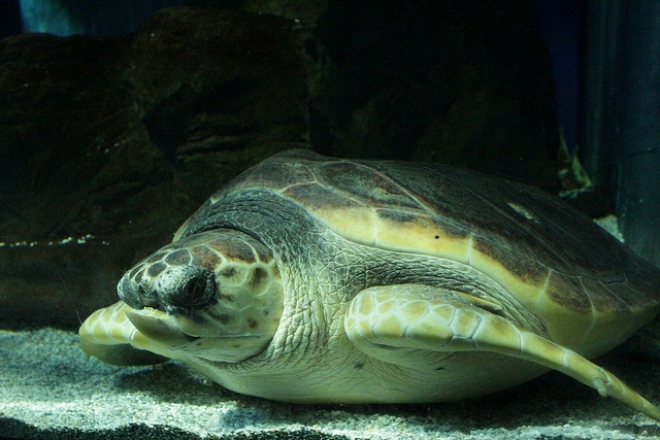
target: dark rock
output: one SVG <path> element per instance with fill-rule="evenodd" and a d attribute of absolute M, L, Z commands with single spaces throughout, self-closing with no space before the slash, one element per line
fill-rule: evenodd
<path fill-rule="evenodd" d="M 113 286 L 123 270 L 170 238 L 176 229 L 217 187 L 253 163 L 280 150 L 302 146 L 307 132 L 305 77 L 300 52 L 300 42 L 292 22 L 278 17 L 225 11 L 178 8 L 163 11 L 149 20 L 137 34 L 121 38 L 59 37 L 31 34 L 0 40 L 0 160 L 5 171 L 0 178 L 0 240 L 6 245 L 0 249 L 0 299 L 4 316 L 24 316 L 27 322 L 76 326 L 75 312 L 90 304 L 116 301 Z M 90 245 L 55 247 L 45 243 L 90 234 L 110 246 Z M 9 247 L 22 241 L 40 243 L 36 246 Z M 51 312 L 58 303 L 69 312 Z M 25 301 L 29 292 L 38 301 Z"/>
<path fill-rule="evenodd" d="M 310 136 L 313 149 L 324 154 L 343 157 L 379 158 L 441 162 L 535 185 L 555 193 L 559 190 L 557 155 L 560 145 L 552 64 L 539 30 L 539 13 L 536 2 L 525 0 L 506 0 L 491 2 L 468 0 L 407 2 L 399 0 L 314 0 L 302 2 L 294 0 L 188 0 L 192 4 L 217 5 L 247 11 L 277 15 L 298 21 L 309 36 L 305 41 L 310 97 Z"/>
<path fill-rule="evenodd" d="M 550 60 L 538 30 L 538 13 L 535 2 L 524 0 L 484 2 L 478 0 L 401 2 L 396 0 L 367 0 L 355 2 L 337 0 L 330 3 L 328 10 L 320 17 L 315 32 L 317 40 L 308 42 L 311 65 L 318 69 L 317 76 L 310 75 L 312 142 L 319 152 L 340 156 L 354 156 L 442 162 L 540 186 L 552 190 L 558 189 L 556 156 L 559 148 L 559 133 L 555 115 L 556 101 Z"/>
<path fill-rule="evenodd" d="M 51 326 L 76 329 L 85 318 L 95 310 L 118 300 L 115 289 L 117 281 L 133 260 L 141 257 L 150 250 L 168 242 L 167 237 L 150 237 L 126 239 L 122 237 L 108 237 L 104 241 L 89 235 L 70 239 L 27 243 L 23 242 L 0 246 L 0 328 L 13 328 Z"/>
<path fill-rule="evenodd" d="M 123 37 L 59 37 L 31 34 L 0 40 L 0 243 L 0 323 L 17 322 L 75 327 L 91 308 L 116 300 L 114 284 L 125 269 L 170 239 L 173 232 L 211 193 L 243 169 L 280 150 L 300 147 L 340 156 L 442 161 L 552 188 L 556 185 L 556 152 L 559 146 L 550 63 L 537 31 L 535 5 L 524 0 L 422 2 L 320 0 L 305 2 L 265 0 L 236 0 L 229 9 L 165 8 L 147 21 L 137 33 Z M 84 245 L 48 246 L 48 242 L 89 236 Z"/>

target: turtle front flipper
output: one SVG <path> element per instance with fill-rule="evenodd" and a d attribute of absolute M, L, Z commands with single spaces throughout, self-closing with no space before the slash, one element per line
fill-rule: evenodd
<path fill-rule="evenodd" d="M 660 422 L 660 410 L 612 374 L 576 353 L 528 330 L 506 318 L 476 306 L 468 301 L 459 293 L 436 287 L 412 284 L 401 285 L 372 287 L 361 292 L 352 301 L 346 315 L 344 325 L 348 337 L 358 349 L 373 358 L 394 363 L 402 357 L 407 357 L 405 365 L 410 365 L 412 355 L 422 359 L 427 352 L 492 352 L 533 362 L 561 372 L 597 390 L 603 396 L 612 396 Z M 489 365 L 483 365 L 485 371 Z M 402 348 L 405 353 L 399 353 Z"/>
<path fill-rule="evenodd" d="M 142 337 L 126 315 L 126 311 L 133 310 L 121 300 L 113 305 L 97 310 L 84 321 L 79 330 L 82 348 L 85 353 L 109 364 L 125 366 L 130 365 L 148 365 L 166 362 L 168 359 L 145 350 L 135 348 L 131 345 L 135 339 Z"/>

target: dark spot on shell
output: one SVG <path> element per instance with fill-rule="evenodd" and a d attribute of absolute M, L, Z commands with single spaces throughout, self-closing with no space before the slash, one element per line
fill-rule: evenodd
<path fill-rule="evenodd" d="M 232 278 L 237 272 L 236 268 L 232 266 L 228 266 L 228 267 L 224 269 L 220 272 L 221 276 L 222 276 L 226 278 Z"/>
<path fill-rule="evenodd" d="M 187 249 L 181 249 L 171 253 L 165 258 L 165 262 L 171 265 L 189 265 L 192 259 L 190 253 Z"/>
<path fill-rule="evenodd" d="M 251 287 L 253 287 L 257 286 L 263 282 L 263 280 L 267 278 L 268 274 L 266 270 L 260 267 L 257 267 L 252 271 L 251 278 L 249 282 Z"/>
<path fill-rule="evenodd" d="M 433 238 L 438 239 L 439 239 L 439 236 L 437 235 Z"/>
<path fill-rule="evenodd" d="M 254 329 L 258 327 L 258 322 L 255 320 L 250 318 L 247 320 L 248 326 L 252 329 Z"/>
<path fill-rule="evenodd" d="M 441 371 L 445 369 L 445 367 L 444 366 L 440 366 L 436 368 L 435 367 L 435 371 Z"/>
<path fill-rule="evenodd" d="M 164 271 L 167 267 L 167 265 L 162 262 L 157 262 L 149 266 L 147 270 L 147 274 L 152 278 L 157 276 Z"/>
<path fill-rule="evenodd" d="M 362 362 L 357 362 L 354 364 L 354 368 L 359 370 L 363 368 L 364 367 L 364 363 Z"/>

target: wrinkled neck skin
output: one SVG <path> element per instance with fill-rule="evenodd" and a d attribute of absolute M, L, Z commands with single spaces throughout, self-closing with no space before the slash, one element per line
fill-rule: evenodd
<path fill-rule="evenodd" d="M 206 221 L 189 225 L 188 234 L 198 235 L 198 231 L 213 230 L 219 227 L 237 230 L 258 240 L 272 253 L 280 277 L 284 292 L 282 319 L 269 347 L 254 359 L 246 360 L 246 368 L 250 362 L 269 362 L 269 369 L 273 358 L 281 354 L 279 344 L 285 339 L 290 347 L 286 350 L 288 358 L 297 358 L 304 353 L 298 353 L 297 346 L 306 340 L 315 339 L 328 330 L 324 327 L 316 328 L 324 322 L 332 322 L 324 314 L 333 307 L 327 300 L 335 295 L 337 303 L 341 301 L 339 292 L 331 292 L 327 271 L 332 269 L 326 266 L 336 264 L 336 259 L 341 257 L 336 244 L 322 237 L 328 231 L 311 219 L 307 213 L 299 207 L 276 196 L 265 196 L 251 197 L 243 197 L 231 198 L 219 203 L 212 208 L 218 214 L 206 216 Z M 301 329 L 296 332 L 291 332 L 291 328 Z M 325 302 L 319 301 L 321 297 L 325 298 Z M 285 359 L 281 362 L 287 362 L 293 359 Z"/>
<path fill-rule="evenodd" d="M 338 267 L 359 266 L 357 257 L 339 251 L 334 235 L 312 219 L 307 212 L 298 206 L 271 194 L 248 194 L 233 195 L 211 207 L 212 212 L 204 216 L 203 221 L 192 220 L 186 233 L 195 235 L 201 231 L 219 228 L 235 229 L 259 240 L 271 251 L 278 268 L 283 290 L 283 308 L 279 324 L 269 344 L 258 354 L 239 362 L 215 362 L 197 357 L 186 360 L 187 364 L 228 388 L 241 393 L 262 396 L 264 388 L 277 388 L 280 381 L 298 377 L 303 378 L 308 370 L 317 369 L 334 350 L 328 350 L 328 344 L 337 339 L 338 334 L 343 335 L 343 319 L 335 319 L 335 314 L 344 312 L 348 302 L 361 288 L 362 283 L 355 283 L 350 291 L 335 291 L 333 287 L 347 284 L 336 280 L 346 276 Z"/>

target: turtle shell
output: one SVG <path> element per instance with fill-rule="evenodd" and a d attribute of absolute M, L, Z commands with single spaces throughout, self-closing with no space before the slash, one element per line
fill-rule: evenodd
<path fill-rule="evenodd" d="M 300 206 L 316 219 L 347 240 L 364 245 L 412 254 L 429 255 L 468 265 L 499 283 L 521 306 L 541 319 L 547 334 L 554 341 L 580 350 L 588 355 L 599 353 L 621 342 L 644 322 L 658 314 L 658 294 L 660 290 L 660 270 L 636 256 L 633 252 L 581 213 L 552 196 L 532 187 L 494 178 L 466 170 L 428 163 L 334 159 L 303 150 L 295 150 L 276 155 L 247 170 L 209 199 L 177 232 L 176 237 L 193 234 L 208 226 L 207 217 L 213 205 L 237 192 L 260 191 L 278 195 Z"/>

